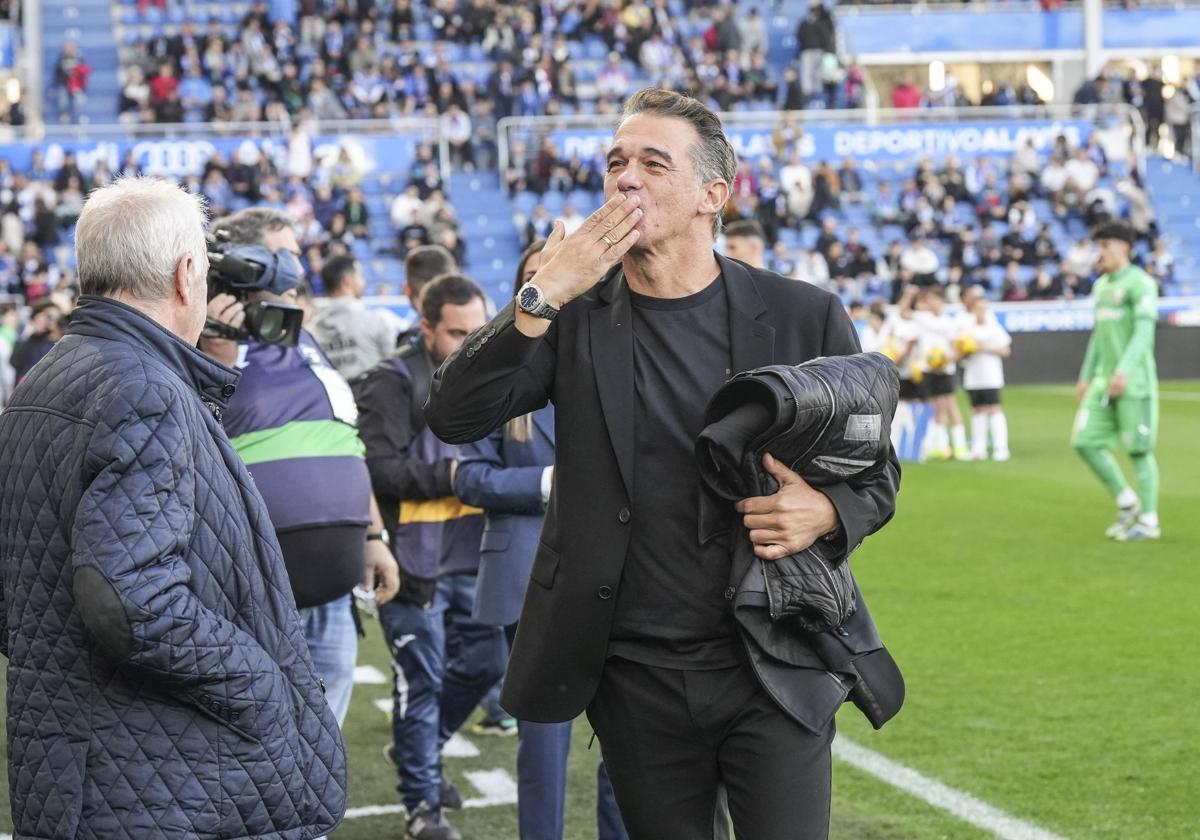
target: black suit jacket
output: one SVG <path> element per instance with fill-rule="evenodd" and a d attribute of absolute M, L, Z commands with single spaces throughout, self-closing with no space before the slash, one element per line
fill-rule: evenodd
<path fill-rule="evenodd" d="M 449 443 L 467 443 L 481 438 L 510 418 L 555 402 L 557 441 L 555 482 L 504 684 L 502 705 L 520 719 L 549 722 L 571 720 L 591 702 L 604 666 L 615 604 L 638 500 L 633 498 L 634 444 L 634 399 L 631 296 L 618 265 L 595 288 L 565 306 L 544 337 L 532 339 L 516 330 L 512 302 L 467 341 L 436 373 L 425 413 L 433 431 Z M 837 298 L 823 290 L 719 256 L 729 302 L 731 355 L 734 373 L 773 363 L 797 364 L 815 357 L 859 352 L 856 332 Z M 899 477 L 895 459 L 881 478 L 862 487 L 849 483 L 822 488 L 839 512 L 844 539 L 839 551 L 846 555 L 892 516 Z M 851 647 L 880 646 L 869 615 L 848 640 Z M 791 680 L 788 685 L 767 687 L 794 694 L 807 692 L 808 681 Z M 731 601 L 747 570 L 736 562 L 728 596 Z M 812 661 L 826 684 L 831 682 L 813 653 Z M 804 697 L 792 697 L 788 706 L 810 702 Z M 714 527 L 728 529 L 732 515 Z M 796 660 L 793 649 L 781 661 Z M 809 645 L 789 640 L 793 648 Z"/>

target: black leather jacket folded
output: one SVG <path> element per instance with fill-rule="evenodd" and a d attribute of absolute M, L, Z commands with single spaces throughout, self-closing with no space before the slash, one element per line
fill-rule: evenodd
<path fill-rule="evenodd" d="M 777 492 L 778 484 L 762 465 L 762 455 L 767 452 L 816 487 L 856 478 L 867 478 L 886 467 L 890 450 L 890 427 L 898 399 L 898 377 L 894 364 L 879 353 L 820 358 L 797 366 L 773 365 L 738 374 L 719 390 L 706 408 L 705 427 L 697 439 L 696 453 L 701 479 L 714 494 L 730 501 Z M 856 610 L 855 586 L 845 559 L 820 540 L 814 546 L 780 560 L 761 563 L 771 621 L 790 619 L 809 632 L 821 632 L 841 626 Z"/>

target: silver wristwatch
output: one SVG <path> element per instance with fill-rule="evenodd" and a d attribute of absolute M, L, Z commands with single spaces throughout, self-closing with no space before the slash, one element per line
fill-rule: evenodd
<path fill-rule="evenodd" d="M 548 320 L 554 320 L 560 311 L 549 304 L 544 293 L 541 288 L 530 282 L 526 282 L 518 291 L 516 298 L 516 303 L 520 310 L 530 315 Z"/>

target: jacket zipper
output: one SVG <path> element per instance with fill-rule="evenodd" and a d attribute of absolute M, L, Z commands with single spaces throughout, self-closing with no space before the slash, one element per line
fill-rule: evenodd
<path fill-rule="evenodd" d="M 809 454 L 828 430 L 838 412 L 836 395 L 829 383 L 815 370 L 811 370 L 810 372 L 824 387 L 831 401 L 831 410 L 824 425 L 809 447 L 797 457 L 789 467 L 794 469 L 794 464 Z M 798 408 L 803 403 L 790 377 L 782 377 Z"/>
<path fill-rule="evenodd" d="M 832 571 L 827 562 L 816 552 L 809 550 L 824 573 L 829 584 L 831 593 L 840 594 L 838 589 L 837 582 L 833 575 Z M 839 619 L 838 624 L 828 629 L 833 630 L 842 623 L 845 619 L 841 617 L 845 610 L 846 605 L 843 599 L 839 598 L 838 607 L 838 615 Z"/>

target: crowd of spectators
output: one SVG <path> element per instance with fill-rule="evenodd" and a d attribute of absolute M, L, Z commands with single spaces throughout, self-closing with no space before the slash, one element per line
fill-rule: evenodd
<path fill-rule="evenodd" d="M 827 5 L 813 3 L 795 29 L 794 61 L 767 60 L 772 3 L 749 0 L 730 5 L 709 0 L 557 0 L 517 5 L 496 0 L 303 0 L 294 4 L 256 3 L 236 25 L 227 17 L 188 20 L 122 47 L 120 119 L 130 122 L 279 122 L 312 116 L 322 120 L 416 116 L 440 119 L 455 148 L 456 164 L 491 166 L 496 122 L 502 117 L 613 112 L 632 89 L 649 84 L 689 92 L 718 110 L 761 109 L 856 108 L 863 104 L 865 77 L 855 60 L 838 52 L 835 21 Z M 1107 73 L 1081 87 L 1076 102 L 1128 102 L 1141 109 L 1156 146 L 1161 125 L 1169 125 L 1177 150 L 1187 150 L 1190 106 L 1200 100 L 1200 81 L 1167 90 L 1157 72 L 1140 80 L 1132 73 Z M 969 96 L 951 72 L 937 91 L 902 77 L 883 96 L 896 108 L 1037 105 L 1043 102 L 1030 84 L 985 80 L 978 96 Z M 54 88 L 63 120 L 73 120 L 91 69 L 73 44 L 67 44 L 56 68 Z M 167 7 L 160 1 L 143 5 L 142 12 Z M 280 18 L 273 12 L 290 7 L 294 13 Z M 599 44 L 601 54 L 582 47 Z"/>
<path fill-rule="evenodd" d="M 1134 165 L 1111 166 L 1095 133 L 1076 148 L 1062 135 L 1045 154 L 1030 139 L 1006 161 L 982 156 L 966 162 L 951 154 L 938 161 L 923 156 L 912 170 L 889 173 L 889 164 L 867 173 L 849 156 L 838 163 L 805 161 L 801 155 L 802 127 L 785 118 L 775 130 L 775 155 L 739 161 L 724 221 L 752 220 L 763 233 L 768 267 L 783 274 L 832 288 L 846 300 L 896 299 L 904 285 L 981 286 L 999 300 L 1054 299 L 1088 295 L 1093 278 L 1094 247 L 1085 232 L 1108 218 L 1124 217 L 1142 239 L 1137 258 L 1161 284 L 1172 281 L 1172 257 L 1157 237 L 1155 213 Z M 601 188 L 600 159 L 563 158 L 552 139 L 545 139 L 535 156 L 519 154 L 507 175 L 510 188 L 541 193 L 591 191 Z M 527 241 L 546 236 L 554 218 L 540 202 L 518 224 Z M 581 222 L 580 209 L 569 199 L 559 216 Z M 812 248 L 796 247 L 816 229 L 816 238 Z M 846 224 L 847 217 L 862 221 L 865 227 Z"/>
<path fill-rule="evenodd" d="M 1142 76 L 1135 67 L 1111 66 L 1095 78 L 1085 81 L 1071 97 L 1074 105 L 1129 105 L 1137 109 L 1145 125 L 1147 146 L 1150 152 L 1170 152 L 1186 157 L 1191 155 L 1191 114 L 1200 100 L 1200 70 L 1175 85 L 1164 81 L 1161 70 L 1152 63 Z M 1017 84 L 989 79 L 983 80 L 978 97 L 972 98 L 963 88 L 953 73 L 947 73 L 940 89 L 922 88 L 911 75 L 901 75 L 890 89 L 890 105 L 897 109 L 936 108 L 979 106 L 999 107 L 1016 106 L 1037 106 L 1045 104 L 1038 93 L 1026 81 Z"/>
<path fill-rule="evenodd" d="M 371 215 L 360 184 L 364 171 L 346 145 L 323 161 L 314 158 L 310 130 L 299 123 L 274 157 L 249 140 L 244 142 L 229 155 L 214 153 L 199 172 L 180 179 L 187 190 L 205 196 L 214 218 L 252 205 L 282 210 L 297 222 L 304 255 L 302 262 L 311 286 L 319 292 L 321 265 L 332 255 L 364 253 L 356 244 L 369 242 Z M 58 169 L 47 169 L 42 151 L 37 150 L 25 171 L 15 171 L 8 160 L 0 158 L 0 297 L 32 303 L 73 281 L 73 229 L 88 191 L 108 183 L 118 174 L 143 174 L 132 153 L 115 170 L 101 157 L 85 172 L 71 152 L 65 153 Z M 419 143 L 409 172 L 396 174 L 402 189 L 389 210 L 398 237 L 392 242 L 371 241 L 368 255 L 391 251 L 401 256 L 417 245 L 437 242 L 455 254 L 461 265 L 466 263 L 465 244 L 460 240 L 458 220 L 441 179 L 432 146 Z"/>
<path fill-rule="evenodd" d="M 1200 102 L 1200 66 L 1192 76 L 1173 84 L 1166 82 L 1158 68 L 1151 65 L 1147 74 L 1141 78 L 1133 67 L 1122 70 L 1116 66 L 1111 66 L 1095 78 L 1085 81 L 1074 93 L 1073 102 L 1080 105 L 1101 104 L 1128 104 L 1139 110 L 1146 128 L 1146 142 L 1150 151 L 1171 151 L 1178 155 L 1190 157 L 1192 152 L 1191 122 L 1192 112 Z"/>
<path fill-rule="evenodd" d="M 309 113 L 322 120 L 416 116 L 443 118 L 464 142 L 459 144 L 469 162 L 472 149 L 489 138 L 497 120 L 507 116 L 614 111 L 634 87 L 650 84 L 688 91 L 721 110 L 750 107 L 799 109 L 809 105 L 858 107 L 864 80 L 857 65 L 844 66 L 836 51 L 833 18 L 819 3 L 797 27 L 797 61 L 781 71 L 767 61 L 769 4 L 729 6 L 701 0 L 563 0 L 533 4 L 514 4 L 491 0 L 357 0 L 309 0 L 297 4 L 297 19 L 273 18 L 268 3 L 256 3 L 234 31 L 217 17 L 205 22 L 190 21 L 124 48 L 120 118 L 130 122 L 230 121 L 283 121 Z"/>
<path fill-rule="evenodd" d="M 1134 166 L 1115 181 L 1110 180 L 1104 151 L 1093 136 L 1076 150 L 1061 136 L 1047 157 L 1038 153 L 1031 141 L 1016 151 L 1008 164 L 982 157 L 965 164 L 951 154 L 936 164 L 926 157 L 895 188 L 889 179 L 878 179 L 868 188 L 852 159 L 845 159 L 838 170 L 824 163 L 811 170 L 795 157 L 775 175 L 765 172 L 766 193 L 733 202 L 726 216 L 759 220 L 777 261 L 776 270 L 791 268 L 791 275 L 831 285 L 848 298 L 897 297 L 903 285 L 982 286 L 1002 301 L 1086 297 L 1094 277 L 1094 247 L 1085 232 L 1109 218 L 1124 217 L 1143 240 L 1137 258 L 1161 284 L 1172 281 L 1172 260 L 1158 236 L 1155 214 Z M 813 251 L 795 257 L 770 236 L 783 226 L 805 221 L 821 225 Z M 850 203 L 863 207 L 880 243 L 890 236 L 884 254 L 873 254 L 853 227 L 841 235 L 838 212 Z M 1074 243 L 1061 254 L 1064 241 Z"/>

